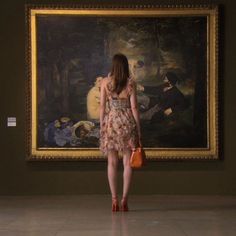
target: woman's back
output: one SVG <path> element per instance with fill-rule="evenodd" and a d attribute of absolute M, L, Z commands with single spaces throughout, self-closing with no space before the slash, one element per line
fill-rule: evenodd
<path fill-rule="evenodd" d="M 100 138 L 101 142 L 100 148 L 106 155 L 109 148 L 110 149 L 114 149 L 118 151 L 123 151 L 127 148 L 132 148 L 136 147 L 137 143 L 138 134 L 135 120 L 132 113 L 130 100 L 130 96 L 134 87 L 134 82 L 132 78 L 128 78 L 126 86 L 120 93 L 119 95 L 115 92 L 113 92 L 114 85 L 112 77 L 107 77 L 104 85 L 106 91 L 106 95 L 108 100 L 108 104 L 109 108 L 107 113 L 105 116 L 101 126 Z"/>
<path fill-rule="evenodd" d="M 113 91 L 114 87 L 114 79 L 110 76 L 109 75 L 106 79 L 106 83 L 105 85 L 108 99 L 113 99 L 111 98 L 120 99 L 128 99 L 130 97 L 134 84 L 134 82 L 132 78 L 131 77 L 127 78 L 127 83 L 125 87 L 118 95 L 117 93 Z"/>

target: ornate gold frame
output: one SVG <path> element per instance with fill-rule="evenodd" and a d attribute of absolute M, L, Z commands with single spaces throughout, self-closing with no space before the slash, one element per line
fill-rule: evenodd
<path fill-rule="evenodd" d="M 26 108 L 28 117 L 27 138 L 27 152 L 28 150 L 27 160 L 104 160 L 106 159 L 97 148 L 42 148 L 38 149 L 36 145 L 37 110 L 36 83 L 36 57 L 37 53 L 36 48 L 36 24 L 35 19 L 38 14 L 81 15 L 88 16 L 151 16 L 153 17 L 158 16 L 207 16 L 208 22 L 208 33 L 207 64 L 208 82 L 207 80 L 208 96 L 207 120 L 208 126 L 208 148 L 151 148 L 145 149 L 148 159 L 153 160 L 204 160 L 215 160 L 219 159 L 218 130 L 218 6 L 214 5 L 194 5 L 156 6 L 152 5 L 134 6 L 114 6 L 107 7 L 95 6 L 73 6 L 69 7 L 61 6 L 38 6 L 26 5 L 26 19 L 28 32 L 27 59 L 28 78 L 27 85 L 27 99 Z"/>

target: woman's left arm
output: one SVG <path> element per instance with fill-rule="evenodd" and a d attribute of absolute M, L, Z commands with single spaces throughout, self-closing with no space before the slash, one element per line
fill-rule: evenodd
<path fill-rule="evenodd" d="M 102 80 L 101 83 L 100 99 L 100 126 L 101 126 L 105 115 L 106 103 L 106 92 L 105 85 L 105 81 Z"/>

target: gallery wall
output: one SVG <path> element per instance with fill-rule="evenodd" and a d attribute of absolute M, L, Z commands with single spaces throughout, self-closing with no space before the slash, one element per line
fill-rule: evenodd
<path fill-rule="evenodd" d="M 0 195 L 56 194 L 109 194 L 109 189 L 106 172 L 107 168 L 107 161 L 48 161 L 32 162 L 26 161 L 26 128 L 27 124 L 25 106 L 26 82 L 27 78 L 25 56 L 25 41 L 26 37 L 25 14 L 25 3 L 40 4 L 64 3 L 61 1 L 33 1 L 14 0 L 1 2 L 0 27 L 0 48 L 1 73 L 0 94 L 0 110 L 0 139 L 1 143 L 0 164 Z M 203 161 L 152 161 L 142 170 L 134 171 L 130 194 L 208 194 L 231 195 L 236 194 L 236 147 L 235 143 L 236 123 L 236 108 L 235 104 L 236 96 L 235 90 L 236 82 L 235 78 L 236 48 L 236 34 L 234 27 L 236 20 L 235 10 L 236 2 L 232 0 L 206 1 L 141 1 L 123 0 L 111 2 L 115 4 L 159 4 L 164 3 L 177 4 L 184 4 L 215 3 L 220 4 L 220 57 L 219 64 L 220 74 L 219 78 L 220 132 L 220 160 L 214 161 L 207 160 Z M 88 1 L 65 1 L 69 3 L 106 4 L 112 1 Z M 7 117 L 17 117 L 17 127 L 7 127 Z M 119 166 L 119 193 L 122 189 L 122 162 Z"/>

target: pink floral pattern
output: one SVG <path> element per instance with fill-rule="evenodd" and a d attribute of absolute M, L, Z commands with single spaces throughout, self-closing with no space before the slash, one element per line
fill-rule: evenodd
<path fill-rule="evenodd" d="M 127 98 L 121 98 L 115 99 L 117 101 L 113 101 L 112 85 L 112 81 L 108 76 L 108 80 L 106 88 L 108 99 L 108 110 L 104 117 L 102 124 L 100 124 L 100 144 L 99 148 L 104 153 L 102 154 L 107 155 L 109 149 L 112 149 L 123 152 L 127 148 L 133 148 L 137 146 L 138 138 L 137 126 L 130 107 L 130 101 L 129 97 L 135 85 L 135 81 L 131 78 L 128 79 L 128 83 L 126 88 L 127 90 Z M 115 106 L 118 102 L 121 106 L 118 108 Z"/>

